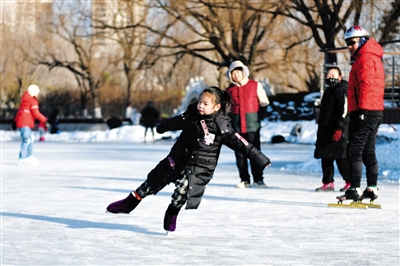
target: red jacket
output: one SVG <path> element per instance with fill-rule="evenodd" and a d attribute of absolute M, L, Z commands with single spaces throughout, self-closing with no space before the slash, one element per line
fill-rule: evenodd
<path fill-rule="evenodd" d="M 234 129 L 238 132 L 242 133 L 253 132 L 257 131 L 260 126 L 258 114 L 259 108 L 259 99 L 257 93 L 257 89 L 258 83 L 253 80 L 249 80 L 246 84 L 242 86 L 238 86 L 234 85 L 226 89 L 231 95 L 233 101 L 233 105 L 231 110 L 232 114 L 232 125 Z"/>
<path fill-rule="evenodd" d="M 381 46 L 373 39 L 369 39 L 357 52 L 354 56 L 355 60 L 352 66 L 349 77 L 348 88 L 348 104 L 349 112 L 355 111 L 359 109 L 363 109 L 373 111 L 380 111 L 384 110 L 384 67 L 382 62 L 383 50 Z"/>
<path fill-rule="evenodd" d="M 40 113 L 38 104 L 38 100 L 34 97 L 33 97 L 27 92 L 25 92 L 22 97 L 22 100 L 19 108 L 16 115 L 15 119 L 17 128 L 20 128 L 28 126 L 28 127 L 33 128 L 34 126 L 34 120 L 36 119 L 40 121 L 41 122 L 45 122 L 48 120 L 47 119 L 44 115 Z"/>

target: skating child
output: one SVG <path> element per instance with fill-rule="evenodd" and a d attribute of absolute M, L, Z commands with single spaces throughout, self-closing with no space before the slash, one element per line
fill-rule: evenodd
<path fill-rule="evenodd" d="M 262 169 L 270 166 L 270 159 L 249 143 L 231 128 L 230 119 L 227 115 L 231 102 L 230 94 L 212 85 L 203 90 L 197 103 L 191 104 L 183 114 L 169 119 L 157 126 L 157 132 L 161 134 L 168 131 L 183 130 L 167 157 L 160 162 L 148 175 L 146 181 L 124 199 L 110 204 L 106 210 L 112 213 L 130 213 L 147 196 L 156 194 L 171 182 L 175 183 L 176 188 L 173 193 L 171 202 L 166 211 L 164 221 L 164 229 L 168 231 L 175 231 L 177 215 L 182 207 L 186 202 L 186 209 L 197 209 L 204 193 L 205 187 L 212 178 L 219 158 L 221 148 L 223 144 L 236 151 L 240 151 Z"/>

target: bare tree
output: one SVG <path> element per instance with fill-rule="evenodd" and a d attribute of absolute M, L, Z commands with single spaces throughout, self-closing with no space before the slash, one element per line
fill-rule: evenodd
<path fill-rule="evenodd" d="M 400 37 L 400 18 L 399 20 L 400 14 L 400 0 L 394 0 L 391 4 L 391 8 L 383 15 L 382 20 L 384 22 L 380 24 L 379 30 L 381 33 L 380 41 L 388 41 L 396 38 L 399 39 Z"/>
<path fill-rule="evenodd" d="M 69 3 L 61 3 L 56 19 L 47 22 L 52 26 L 48 28 L 53 39 L 52 43 L 47 43 L 40 50 L 36 50 L 32 57 L 28 52 L 26 54 L 34 64 L 43 65 L 47 66 L 49 70 L 56 68 L 62 68 L 71 72 L 74 76 L 81 91 L 81 111 L 83 116 L 86 116 L 87 104 L 90 98 L 95 117 L 102 117 L 101 113 L 100 104 L 96 93 L 102 84 L 104 74 L 110 63 L 108 58 L 103 58 L 98 54 L 99 48 L 93 41 L 93 37 L 90 31 L 90 25 L 88 10 L 80 1 L 80 7 L 77 12 L 75 7 L 66 6 Z"/>
<path fill-rule="evenodd" d="M 345 23 L 353 17 L 353 24 L 358 24 L 362 6 L 362 0 L 347 1 L 312 0 L 308 1 L 298 0 L 289 0 L 285 1 L 269 1 L 274 4 L 274 9 L 261 9 L 274 15 L 284 16 L 309 29 L 308 35 L 303 38 L 304 41 L 308 41 L 312 38 L 320 49 L 330 48 L 336 48 L 335 40 L 338 34 L 346 29 Z M 330 63 L 337 62 L 336 54 L 332 53 L 328 53 L 325 62 Z M 249 4 L 247 5 L 249 9 L 260 10 Z M 301 43 L 293 43 L 290 47 L 300 44 Z"/>
<path fill-rule="evenodd" d="M 252 78 L 259 76 L 269 76 L 271 81 L 283 90 L 290 87 L 296 91 L 307 90 L 305 81 L 297 78 L 316 71 L 310 69 L 315 63 L 319 56 L 309 57 L 308 52 L 302 53 L 299 49 L 306 49 L 300 44 L 306 44 L 312 39 L 312 35 L 304 37 L 304 30 L 286 30 L 288 22 L 273 13 L 275 6 L 271 5 L 269 1 L 265 2 L 237 0 L 231 1 L 164 1 L 159 0 L 151 2 L 150 11 L 156 17 L 162 17 L 161 23 L 154 26 L 142 25 L 152 33 L 163 37 L 163 43 L 153 45 L 160 48 L 156 51 L 163 51 L 162 56 L 174 57 L 175 65 L 186 55 L 192 56 L 210 64 L 218 69 L 218 82 L 220 87 L 226 87 L 225 71 L 232 60 L 240 60 L 249 66 Z M 288 71 L 289 65 L 294 67 Z M 306 63 L 310 67 L 303 67 Z M 311 59 L 308 63 L 306 58 Z"/>
<path fill-rule="evenodd" d="M 269 63 L 263 56 L 268 51 L 269 47 L 263 43 L 272 29 L 274 20 L 274 16 L 252 10 L 246 9 L 246 1 L 233 1 L 229 0 L 215 1 L 200 1 L 196 0 L 180 1 L 165 1 L 157 0 L 155 5 L 151 6 L 154 12 L 161 11 L 157 14 L 164 17 L 164 24 L 154 27 L 147 27 L 149 31 L 155 34 L 162 35 L 165 41 L 159 47 L 170 50 L 167 56 L 174 56 L 177 62 L 186 54 L 199 58 L 219 68 L 226 67 L 234 60 L 240 60 L 250 67 L 251 70 L 257 72 L 268 67 Z M 265 3 L 259 2 L 259 7 Z"/>
<path fill-rule="evenodd" d="M 114 65 L 121 64 L 126 78 L 126 91 L 127 95 L 126 100 L 125 107 L 133 105 L 135 100 L 132 93 L 139 80 L 142 75 L 144 70 L 151 68 L 160 57 L 153 52 L 157 49 L 157 45 L 150 46 L 146 45 L 147 37 L 148 39 L 147 31 L 138 25 L 145 23 L 148 18 L 148 9 L 146 5 L 143 5 L 143 1 L 138 0 L 134 1 L 126 0 L 111 4 L 117 7 L 115 10 L 110 9 L 110 15 L 111 19 L 108 21 L 94 21 L 93 26 L 96 29 L 103 29 L 108 30 L 107 38 L 118 44 L 118 53 L 117 57 L 114 61 Z M 160 42 L 162 38 L 158 36 L 158 41 L 154 40 L 156 44 Z"/>
<path fill-rule="evenodd" d="M 1 66 L 0 76 L 1 80 L 1 107 L 13 107 L 19 104 L 20 97 L 29 84 L 33 82 L 43 85 L 44 69 L 31 64 L 27 61 L 21 48 L 28 46 L 38 46 L 37 42 L 32 42 L 35 36 L 39 35 L 38 20 L 36 16 L 36 12 L 40 12 L 47 14 L 48 5 L 38 5 L 37 3 L 21 2 L 8 2 L 2 4 L 1 32 L 2 36 L 1 41 L 2 45 Z M 11 13 L 15 10 L 15 14 Z M 22 17 L 25 19 L 18 19 Z"/>

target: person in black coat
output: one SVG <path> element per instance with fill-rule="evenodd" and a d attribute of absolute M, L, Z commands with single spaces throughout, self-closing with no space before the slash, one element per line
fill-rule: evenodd
<path fill-rule="evenodd" d="M 145 107 L 143 109 L 141 113 L 142 117 L 143 125 L 145 127 L 144 138 L 144 142 L 146 142 L 146 140 L 147 130 L 150 128 L 152 134 L 153 140 L 154 141 L 155 140 L 154 133 L 154 128 L 156 125 L 157 119 L 158 119 L 160 115 L 158 110 L 155 107 L 153 102 L 151 101 L 149 101 Z"/>
<path fill-rule="evenodd" d="M 322 181 L 323 183 L 322 187 L 317 188 L 316 191 L 323 192 L 334 191 L 334 162 L 335 160 L 339 171 L 345 182 L 345 186 L 339 191 L 344 191 L 350 187 L 349 179 L 350 173 L 350 166 L 346 156 L 346 150 L 348 139 L 348 132 L 349 118 L 347 108 L 347 81 L 343 80 L 339 67 L 332 67 L 328 69 L 325 80 L 327 87 L 323 95 L 320 108 L 320 114 L 318 122 L 318 126 L 316 146 L 314 153 L 314 158 L 321 158 L 321 162 L 323 175 Z"/>
<path fill-rule="evenodd" d="M 59 121 L 58 116 L 59 110 L 54 108 L 49 116 L 48 121 L 47 121 L 50 125 L 50 132 L 51 134 L 55 134 L 60 132 L 59 125 Z"/>
<path fill-rule="evenodd" d="M 165 214 L 164 223 L 164 229 L 168 231 L 174 231 L 176 227 L 176 218 L 181 208 L 186 202 L 186 209 L 198 209 L 206 186 L 212 178 L 218 162 L 221 148 L 223 144 L 236 151 L 240 151 L 263 170 L 271 164 L 271 160 L 232 129 L 227 111 L 230 106 L 231 100 L 229 93 L 214 86 L 206 88 L 200 95 L 198 103 L 191 104 L 183 114 L 169 119 L 157 126 L 157 132 L 161 134 L 168 131 L 183 130 L 167 157 L 160 162 L 147 176 L 147 180 L 143 183 L 125 199 L 112 203 L 107 207 L 107 211 L 114 213 L 130 213 L 147 195 L 155 195 L 169 183 L 174 182 L 176 186 L 171 202 Z"/>

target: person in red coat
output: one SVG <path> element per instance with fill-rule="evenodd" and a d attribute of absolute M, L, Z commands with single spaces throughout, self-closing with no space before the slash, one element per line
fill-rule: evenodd
<path fill-rule="evenodd" d="M 350 114 L 349 135 L 349 141 L 347 149 L 347 154 L 350 164 L 350 181 L 351 185 L 344 195 L 336 197 L 340 200 L 356 200 L 367 198 L 373 200 L 378 197 L 378 190 L 377 186 L 378 176 L 378 164 L 375 151 L 377 131 L 382 121 L 384 106 L 384 67 L 382 61 L 383 53 L 383 49 L 375 40 L 371 38 L 368 32 L 361 26 L 353 26 L 345 32 L 345 39 L 347 47 L 354 62 L 349 75 L 348 90 L 348 110 Z M 363 165 L 364 163 L 366 170 L 367 188 L 361 193 L 360 187 Z"/>
<path fill-rule="evenodd" d="M 32 145 L 34 138 L 32 134 L 32 130 L 35 123 L 35 119 L 39 120 L 39 122 L 46 123 L 47 121 L 47 117 L 40 113 L 38 103 L 37 97 L 40 91 L 39 87 L 33 84 L 28 87 L 27 91 L 23 94 L 20 106 L 18 110 L 15 118 L 16 126 L 20 131 L 20 133 L 22 140 L 19 156 L 19 164 L 23 163 L 32 164 L 37 164 L 38 160 L 32 155 L 33 149 Z"/>

